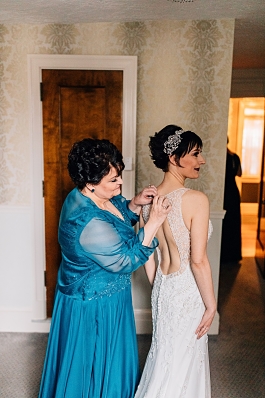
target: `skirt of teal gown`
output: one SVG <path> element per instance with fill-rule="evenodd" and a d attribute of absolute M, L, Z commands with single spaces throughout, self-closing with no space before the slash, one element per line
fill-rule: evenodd
<path fill-rule="evenodd" d="M 87 301 L 78 300 L 65 295 L 57 291 L 46 355 L 39 394 L 39 398 L 133 398 L 139 379 L 139 365 L 135 325 L 130 287 L 115 294 Z"/>

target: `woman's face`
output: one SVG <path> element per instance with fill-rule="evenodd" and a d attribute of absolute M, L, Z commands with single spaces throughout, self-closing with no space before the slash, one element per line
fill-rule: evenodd
<path fill-rule="evenodd" d="M 113 167 L 111 167 L 109 174 L 103 177 L 101 181 L 98 185 L 94 186 L 95 190 L 95 194 L 100 198 L 105 199 L 103 198 L 109 199 L 121 193 L 121 186 L 123 183 L 122 177 L 118 175 L 117 170 Z"/>
<path fill-rule="evenodd" d="M 186 178 L 195 179 L 199 177 L 200 166 L 206 163 L 201 153 L 201 149 L 194 147 L 192 150 L 183 157 L 180 158 L 179 163 L 182 167 L 179 168 L 180 173 Z"/>

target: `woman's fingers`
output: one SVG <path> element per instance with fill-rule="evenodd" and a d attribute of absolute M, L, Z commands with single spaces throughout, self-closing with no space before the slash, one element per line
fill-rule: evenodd
<path fill-rule="evenodd" d="M 142 194 L 144 198 L 148 200 L 148 203 L 151 203 L 153 198 L 157 195 L 157 188 L 155 186 L 151 185 L 147 186 L 149 187 L 144 188 L 144 190 L 140 193 Z"/>
<path fill-rule="evenodd" d="M 158 195 L 154 197 L 153 201 L 152 210 L 151 210 L 155 215 L 156 213 L 156 217 L 161 217 L 163 221 L 165 221 L 164 220 L 171 209 L 171 205 L 169 201 L 165 196 L 160 196 Z"/>
<path fill-rule="evenodd" d="M 162 207 L 162 208 L 166 210 L 170 207 L 171 207 L 171 205 L 167 197 L 163 196 L 158 196 L 157 199 L 158 197 L 157 202 L 157 204 Z"/>
<path fill-rule="evenodd" d="M 145 199 L 146 198 L 148 202 L 145 204 L 150 203 L 152 203 L 154 208 L 155 204 L 156 205 L 161 207 L 166 210 L 171 206 L 169 200 L 164 196 L 157 195 L 157 189 L 155 186 L 151 185 L 150 184 L 147 188 L 143 188 L 145 189 L 138 195 L 142 195 Z"/>
<path fill-rule="evenodd" d="M 157 194 L 157 189 L 155 186 L 151 185 L 150 186 L 143 189 L 134 199 L 135 204 L 141 206 L 145 205 L 150 204 L 152 203 L 153 199 Z"/>
<path fill-rule="evenodd" d="M 157 194 L 157 188 L 153 185 L 148 184 L 150 185 L 143 190 L 145 191 L 143 191 L 147 198 L 153 199 Z"/>

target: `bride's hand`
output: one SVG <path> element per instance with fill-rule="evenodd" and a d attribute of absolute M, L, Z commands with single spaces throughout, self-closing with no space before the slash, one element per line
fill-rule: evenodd
<path fill-rule="evenodd" d="M 196 330 L 195 334 L 197 334 L 197 338 L 199 339 L 200 338 L 209 331 L 211 325 L 216 311 L 214 310 L 206 309 L 203 316 L 201 321 L 199 325 Z"/>

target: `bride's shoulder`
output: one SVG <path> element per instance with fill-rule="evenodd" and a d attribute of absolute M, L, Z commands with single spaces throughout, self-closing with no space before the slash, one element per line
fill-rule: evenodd
<path fill-rule="evenodd" d="M 209 205 L 209 201 L 207 195 L 200 191 L 191 189 L 188 189 L 183 196 L 183 201 L 186 202 L 188 203 L 186 204 L 190 204 L 193 206 L 204 206 L 208 207 Z"/>

